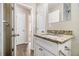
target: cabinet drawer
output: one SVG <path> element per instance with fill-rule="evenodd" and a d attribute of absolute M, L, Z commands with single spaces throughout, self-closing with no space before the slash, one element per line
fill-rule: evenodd
<path fill-rule="evenodd" d="M 39 44 L 35 43 L 35 53 L 34 51 L 35 55 L 36 56 L 55 56 L 55 55 L 41 46 Z"/>
<path fill-rule="evenodd" d="M 41 47 L 37 44 L 35 46 L 35 53 L 34 51 L 35 55 L 36 56 L 44 56 L 43 48 Z"/>
<path fill-rule="evenodd" d="M 39 44 L 41 46 L 46 49 L 52 53 L 55 53 L 53 54 L 58 55 L 58 50 L 57 43 L 51 42 L 41 38 L 37 38 L 35 41 L 35 43 Z"/>

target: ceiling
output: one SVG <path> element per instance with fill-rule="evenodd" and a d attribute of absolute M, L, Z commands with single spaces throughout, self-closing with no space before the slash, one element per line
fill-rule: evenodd
<path fill-rule="evenodd" d="M 49 10 L 59 6 L 61 3 L 48 3 L 48 8 Z"/>

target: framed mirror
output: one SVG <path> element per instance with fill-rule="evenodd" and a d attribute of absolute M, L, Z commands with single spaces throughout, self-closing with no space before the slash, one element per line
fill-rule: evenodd
<path fill-rule="evenodd" d="M 71 4 L 69 3 L 48 3 L 48 23 L 50 24 L 64 21 L 67 21 L 71 19 Z"/>

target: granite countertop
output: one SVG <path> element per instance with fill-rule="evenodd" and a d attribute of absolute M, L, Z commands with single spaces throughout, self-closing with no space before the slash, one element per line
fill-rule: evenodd
<path fill-rule="evenodd" d="M 73 38 L 73 35 L 53 35 L 41 34 L 34 34 L 34 36 L 45 39 L 46 40 L 53 42 L 59 43 L 63 43 Z"/>

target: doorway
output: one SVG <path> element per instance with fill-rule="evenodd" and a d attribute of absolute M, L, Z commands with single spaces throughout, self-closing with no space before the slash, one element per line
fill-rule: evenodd
<path fill-rule="evenodd" d="M 19 56 L 26 56 L 30 55 L 30 54 L 31 49 L 30 51 L 31 47 L 30 48 L 31 45 L 32 33 L 33 35 L 32 30 L 32 24 L 30 23 L 32 23 L 31 19 L 32 21 L 31 14 L 31 9 L 30 9 L 22 4 L 14 4 L 13 7 L 14 7 L 12 15 L 13 16 L 12 19 L 13 17 L 12 24 L 12 48 L 13 52 L 12 50 L 12 55 Z"/>

